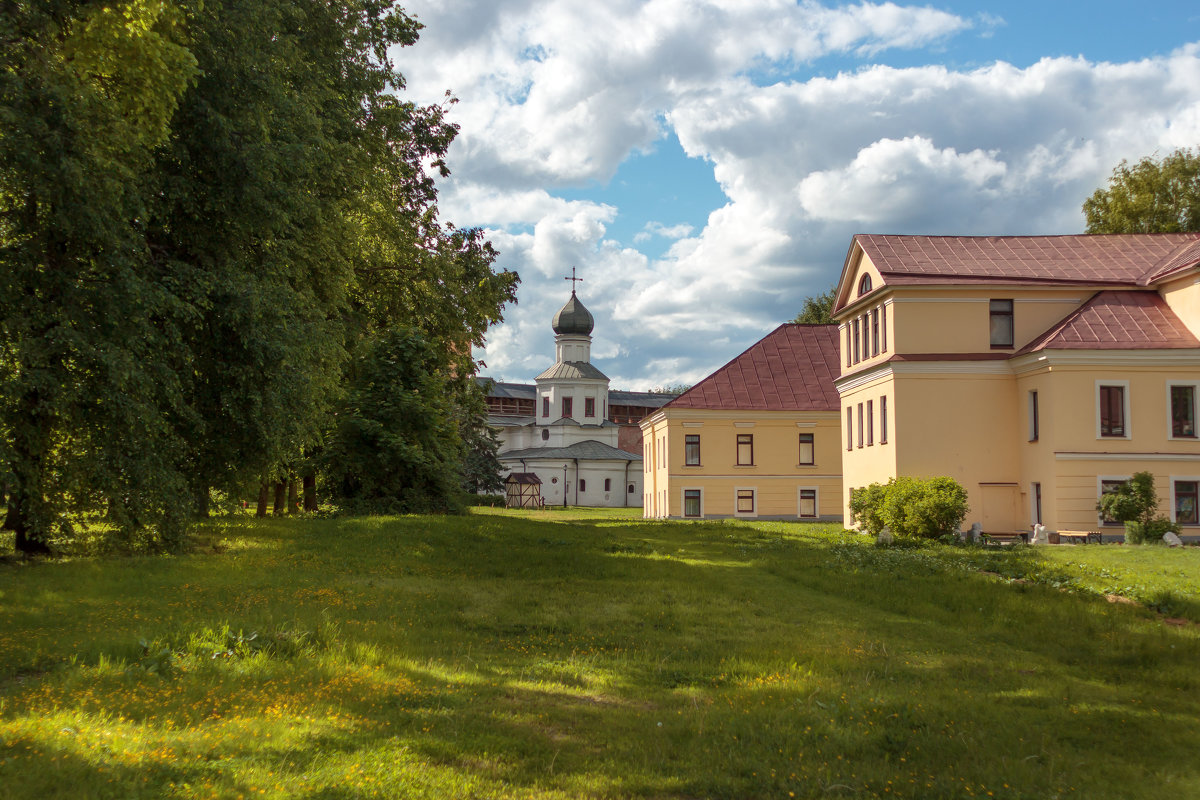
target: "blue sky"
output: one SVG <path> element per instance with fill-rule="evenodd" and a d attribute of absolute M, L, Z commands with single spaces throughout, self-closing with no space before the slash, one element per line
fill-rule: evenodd
<path fill-rule="evenodd" d="M 448 88 L 459 98 L 450 115 L 463 129 L 448 158 L 453 175 L 441 185 L 443 217 L 459 225 L 483 227 L 501 254 L 499 263 L 523 276 L 518 299 L 480 354 L 494 378 L 528 381 L 553 359 L 550 317 L 570 292 L 562 278 L 575 265 L 585 280 L 579 296 L 597 318 L 593 359 L 619 389 L 696 382 L 796 312 L 805 296 L 824 290 L 836 277 L 853 233 L 1077 233 L 1083 228 L 1079 207 L 1118 161 L 1200 144 L 1200 11 L 1191 4 L 1043 3 L 791 3 L 772 0 L 612 0 L 604 4 L 550 0 L 420 1 L 405 6 L 427 25 L 417 46 L 394 54 L 409 80 L 407 98 L 437 103 Z"/>

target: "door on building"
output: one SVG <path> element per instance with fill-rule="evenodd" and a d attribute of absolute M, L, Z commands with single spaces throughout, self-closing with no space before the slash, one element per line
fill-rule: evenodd
<path fill-rule="evenodd" d="M 1026 526 L 1020 523 L 1018 514 L 1019 488 L 1017 483 L 980 483 L 981 506 L 980 513 L 983 532 L 1010 533 Z"/>

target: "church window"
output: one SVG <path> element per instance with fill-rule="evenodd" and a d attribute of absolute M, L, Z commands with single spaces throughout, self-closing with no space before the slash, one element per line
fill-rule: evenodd
<path fill-rule="evenodd" d="M 694 466 L 699 466 L 701 462 L 700 459 L 700 436 L 695 434 L 685 435 L 685 465 Z"/>
<path fill-rule="evenodd" d="M 864 274 L 860 280 L 858 288 L 858 296 L 860 297 L 868 293 L 872 290 L 872 282 L 869 274 Z"/>
<path fill-rule="evenodd" d="M 595 398 L 587 397 L 585 400 L 585 417 L 595 417 Z"/>
<path fill-rule="evenodd" d="M 550 398 L 547 396 L 543 397 L 543 401 L 542 416 L 548 418 L 550 415 Z"/>
<path fill-rule="evenodd" d="M 815 462 L 814 445 L 814 434 L 810 433 L 801 433 L 799 436 L 799 465 L 813 465 Z"/>
<path fill-rule="evenodd" d="M 635 491 L 635 485 L 633 484 L 629 484 L 628 487 L 628 493 L 632 495 Z"/>
<path fill-rule="evenodd" d="M 753 434 L 737 434 L 737 465 L 754 465 L 753 452 Z"/>
<path fill-rule="evenodd" d="M 581 478 L 578 481 L 578 488 L 580 492 L 586 491 L 586 480 Z"/>
<path fill-rule="evenodd" d="M 611 478 L 606 478 L 604 481 L 604 491 L 607 492 L 611 491 Z"/>
<path fill-rule="evenodd" d="M 564 418 L 569 418 L 572 416 L 573 408 L 573 398 L 569 397 L 564 397 L 562 400 L 562 411 L 561 416 Z"/>

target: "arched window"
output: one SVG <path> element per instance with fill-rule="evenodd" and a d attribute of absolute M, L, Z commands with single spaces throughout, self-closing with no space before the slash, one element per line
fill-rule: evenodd
<path fill-rule="evenodd" d="M 858 288 L 858 296 L 862 296 L 868 293 L 872 290 L 872 282 L 869 274 L 864 274 L 860 280 Z"/>
<path fill-rule="evenodd" d="M 634 484 L 629 484 L 628 487 L 628 492 L 629 494 L 633 494 L 635 492 L 635 488 Z"/>

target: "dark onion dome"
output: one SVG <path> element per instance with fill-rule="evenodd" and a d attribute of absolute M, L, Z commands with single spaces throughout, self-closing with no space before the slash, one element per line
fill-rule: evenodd
<path fill-rule="evenodd" d="M 571 296 L 567 303 L 553 316 L 552 327 L 556 334 L 590 335 L 594 325 L 594 319 L 590 313 L 577 298 L 573 290 Z"/>

